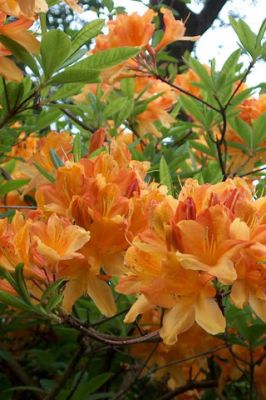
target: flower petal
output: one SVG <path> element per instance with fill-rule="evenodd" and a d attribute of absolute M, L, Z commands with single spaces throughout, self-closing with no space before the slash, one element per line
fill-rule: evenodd
<path fill-rule="evenodd" d="M 172 309 L 165 311 L 163 321 L 163 325 L 160 331 L 160 335 L 166 345 L 173 345 L 177 340 L 177 336 L 181 333 L 187 331 L 194 324 L 195 318 L 195 313 L 193 304 L 186 304 L 182 301 L 178 302 Z"/>
<path fill-rule="evenodd" d="M 135 302 L 126 315 L 124 319 L 125 324 L 126 323 L 130 323 L 134 322 L 138 315 L 143 313 L 155 307 L 148 301 L 144 295 L 140 295 L 136 302 Z"/>
<path fill-rule="evenodd" d="M 197 301 L 195 305 L 195 320 L 204 330 L 213 335 L 224 332 L 226 326 L 226 322 L 224 317 L 221 311 L 216 302 L 213 298 L 208 298 L 200 296 Z"/>
<path fill-rule="evenodd" d="M 102 314 L 108 317 L 113 316 L 116 312 L 116 307 L 110 286 L 105 282 L 91 274 L 89 274 L 86 282 L 87 288 L 87 293 L 92 299 Z"/>

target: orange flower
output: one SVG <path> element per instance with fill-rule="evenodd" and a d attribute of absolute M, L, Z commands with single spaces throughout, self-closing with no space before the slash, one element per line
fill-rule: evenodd
<path fill-rule="evenodd" d="M 126 46 L 143 47 L 147 45 L 151 39 L 151 38 L 156 27 L 152 24 L 152 20 L 156 14 L 155 12 L 149 9 L 142 17 L 136 13 L 130 15 L 122 14 L 117 15 L 116 19 L 107 23 L 110 32 L 106 35 L 100 35 L 96 37 L 96 45 L 94 50 L 95 52 L 103 50 L 110 48 Z"/>
<path fill-rule="evenodd" d="M 23 16 L 28 18 L 32 18 L 33 17 L 35 13 L 46 12 L 47 12 L 48 8 L 47 4 L 45 0 L 0 0 L 0 10 L 7 14 L 7 15 L 11 15 L 16 17 L 20 17 Z"/>
<path fill-rule="evenodd" d="M 165 31 L 163 36 L 161 40 L 158 44 L 155 49 L 157 52 L 171 43 L 175 41 L 180 40 L 184 41 L 187 40 L 194 41 L 198 40 L 201 36 L 196 36 L 190 37 L 184 36 L 185 32 L 185 26 L 183 22 L 179 20 L 175 20 L 175 19 L 171 10 L 165 8 L 161 8 L 160 11 L 163 14 L 163 18 L 165 27 Z"/>
<path fill-rule="evenodd" d="M 78 258 L 83 258 L 83 255 L 78 251 L 90 240 L 90 233 L 84 229 L 76 225 L 72 225 L 68 220 L 59 217 L 54 214 L 48 218 L 47 224 L 41 221 L 38 221 L 33 224 L 32 229 L 33 235 L 37 242 L 37 251 L 50 263 L 56 266 L 57 263 L 62 260 L 68 260 Z"/>
<path fill-rule="evenodd" d="M 4 13 L 0 12 L 0 34 L 9 38 L 18 43 L 26 49 L 31 52 L 35 54 L 39 53 L 39 43 L 32 33 L 28 32 L 27 30 L 32 24 L 34 22 L 26 19 L 20 19 L 11 23 L 5 24 L 6 16 Z M 8 80 L 12 80 L 16 82 L 20 82 L 23 78 L 23 74 L 22 73 L 12 60 L 8 59 L 6 56 L 13 54 L 5 48 L 1 43 L 0 45 L 0 75 Z"/>
<path fill-rule="evenodd" d="M 63 307 L 66 313 L 71 313 L 73 304 L 83 295 L 88 294 L 102 314 L 110 317 L 116 313 L 116 306 L 113 297 L 111 288 L 108 283 L 101 279 L 90 270 L 90 266 L 86 260 L 76 260 L 73 262 L 71 261 L 67 264 L 60 264 L 59 276 L 68 279 L 64 292 Z"/>
<path fill-rule="evenodd" d="M 0 34 L 9 38 L 18 43 L 31 53 L 35 54 L 39 53 L 40 44 L 31 32 L 28 32 L 28 29 L 34 22 L 28 19 L 22 18 L 16 21 L 8 23 L 9 24 L 4 24 L 5 20 L 3 13 L 0 13 L 1 20 L 0 23 Z"/>
<path fill-rule="evenodd" d="M 167 308 L 163 320 L 163 324 L 160 334 L 166 344 L 171 344 L 175 343 L 177 336 L 191 327 L 195 321 L 208 332 L 213 334 L 224 331 L 225 321 L 218 306 L 213 298 L 215 294 L 215 290 L 211 283 L 212 276 L 202 272 L 185 269 L 179 261 L 179 251 L 182 247 L 175 225 L 174 216 L 174 207 L 169 202 L 165 201 L 152 207 L 149 218 L 149 227 L 134 240 L 132 245 L 127 251 L 125 261 L 128 272 L 126 276 L 121 278 L 117 291 L 128 294 L 140 293 L 142 294 L 126 316 L 125 322 L 132 322 L 138 315 L 156 306 Z"/>

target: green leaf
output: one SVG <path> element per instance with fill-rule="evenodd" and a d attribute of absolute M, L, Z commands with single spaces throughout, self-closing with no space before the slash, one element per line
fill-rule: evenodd
<path fill-rule="evenodd" d="M 64 279 L 60 279 L 49 285 L 49 286 L 43 293 L 41 299 L 41 303 L 45 303 L 45 301 L 49 298 L 55 294 L 53 293 L 58 293 L 58 291 L 65 281 Z"/>
<path fill-rule="evenodd" d="M 35 60 L 29 52 L 22 46 L 18 43 L 14 41 L 9 38 L 2 35 L 0 35 L 0 42 L 7 48 L 11 51 L 14 56 L 18 58 L 21 62 L 25 64 L 38 76 L 40 75 L 38 66 Z"/>
<path fill-rule="evenodd" d="M 72 40 L 71 53 L 72 54 L 76 52 L 78 50 L 85 44 L 97 35 L 99 34 L 103 27 L 105 22 L 104 20 L 99 19 L 90 22 L 81 29 Z"/>
<path fill-rule="evenodd" d="M 123 109 L 125 104 L 126 100 L 124 97 L 120 97 L 118 98 L 110 101 L 110 103 L 105 107 L 104 111 L 104 115 L 106 118 L 110 118 L 111 117 L 122 109 Z"/>
<path fill-rule="evenodd" d="M 50 157 L 52 162 L 56 169 L 57 169 L 62 166 L 64 166 L 64 163 L 63 162 L 54 149 L 50 149 Z"/>
<path fill-rule="evenodd" d="M 230 121 L 230 125 L 244 141 L 250 148 L 253 148 L 253 140 L 252 129 L 249 124 L 248 124 L 243 120 L 239 118 L 235 118 Z"/>
<path fill-rule="evenodd" d="M 160 178 L 160 183 L 164 185 L 168 188 L 168 193 L 172 195 L 173 195 L 173 185 L 171 175 L 166 161 L 164 157 L 165 156 L 162 156 L 160 162 L 159 172 Z"/>
<path fill-rule="evenodd" d="M 20 299 L 6 292 L 0 290 L 0 302 L 2 302 L 5 304 L 9 305 L 9 306 L 21 309 L 25 311 L 31 311 L 32 309 L 32 307 L 31 306 Z"/>
<path fill-rule="evenodd" d="M 262 23 L 259 30 L 256 40 L 256 47 L 260 46 L 261 44 L 261 40 L 262 42 L 266 29 L 266 18 L 265 18 Z"/>
<path fill-rule="evenodd" d="M 231 74 L 235 72 L 235 68 L 239 59 L 241 54 L 241 50 L 239 49 L 237 49 L 229 56 L 223 65 L 221 72 L 222 72 L 226 75 Z"/>
<path fill-rule="evenodd" d="M 78 134 L 76 134 L 73 143 L 73 154 L 75 162 L 79 162 L 82 156 L 81 140 L 81 136 L 78 132 Z"/>
<path fill-rule="evenodd" d="M 1 183 L 0 186 L 0 195 L 2 195 L 2 196 L 10 192 L 11 191 L 16 190 L 27 184 L 29 181 L 29 179 L 20 179 L 16 180 L 11 180 L 5 183 Z"/>
<path fill-rule="evenodd" d="M 46 78 L 50 77 L 63 63 L 69 55 L 71 46 L 71 42 L 69 38 L 65 33 L 58 29 L 56 29 L 48 32 L 43 35 L 41 45 L 41 49 L 42 63 L 44 71 Z"/>
<path fill-rule="evenodd" d="M 119 48 L 113 48 L 101 51 L 96 53 L 97 54 L 92 55 L 76 64 L 75 67 L 79 68 L 79 67 L 96 70 L 101 70 L 109 68 L 120 64 L 137 55 L 140 49 L 136 47 L 121 47 Z"/>
<path fill-rule="evenodd" d="M 50 96 L 49 100 L 54 101 L 61 100 L 75 95 L 79 93 L 80 93 L 81 90 L 83 86 L 83 84 L 71 83 L 70 83 L 62 85 L 60 88 L 57 88 L 54 94 Z"/>
<path fill-rule="evenodd" d="M 257 55 L 256 42 L 256 35 L 252 32 L 250 28 L 243 20 L 239 20 L 237 21 L 232 17 L 230 15 L 229 20 L 231 25 L 235 31 L 238 36 L 239 39 L 245 50 L 251 55 L 253 59 L 255 59 Z"/>
<path fill-rule="evenodd" d="M 207 90 L 213 90 L 213 83 L 211 78 L 207 71 L 207 69 L 197 60 L 193 58 L 190 58 L 189 63 L 189 64 L 191 67 L 197 74 L 200 78 L 202 82 Z"/>
<path fill-rule="evenodd" d="M 261 114 L 259 118 L 253 122 L 253 143 L 254 147 L 255 147 L 265 140 L 266 136 L 266 112 L 262 114 Z"/>
<path fill-rule="evenodd" d="M 55 178 L 45 170 L 42 166 L 35 162 L 33 163 L 34 165 L 43 176 L 48 180 L 53 183 L 54 181 L 55 183 Z"/>
<path fill-rule="evenodd" d="M 73 400 L 77 400 L 84 399 L 90 394 L 94 393 L 115 374 L 111 373 L 104 373 L 102 374 L 94 377 L 88 382 L 83 382 L 76 391 L 74 397 L 73 395 Z"/>
<path fill-rule="evenodd" d="M 76 67 L 70 67 L 66 69 L 62 72 L 56 75 L 51 79 L 49 80 L 49 84 L 61 84 L 78 82 L 91 83 L 100 83 L 99 72 L 98 70 L 88 70 L 84 68 L 79 68 L 75 66 Z"/>
<path fill-rule="evenodd" d="M 120 81 L 120 85 L 122 93 L 129 98 L 133 98 L 134 94 L 134 90 L 135 82 L 133 78 L 125 78 L 127 79 L 123 79 Z"/>
<path fill-rule="evenodd" d="M 31 300 L 26 284 L 23 273 L 24 264 L 22 263 L 21 263 L 17 265 L 15 271 L 15 278 L 17 285 L 18 290 L 18 294 L 21 296 L 25 303 L 32 305 Z"/>
<path fill-rule="evenodd" d="M 193 116 L 204 125 L 205 125 L 206 121 L 204 117 L 203 111 L 203 107 L 202 106 L 198 101 L 188 97 L 189 96 L 184 95 L 180 95 L 180 102 L 182 107 L 188 115 L 192 115 Z"/>

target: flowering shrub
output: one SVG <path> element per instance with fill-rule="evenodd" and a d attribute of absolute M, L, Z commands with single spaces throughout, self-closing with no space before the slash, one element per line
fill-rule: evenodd
<path fill-rule="evenodd" d="M 185 69 L 167 56 L 166 47 L 177 40 L 200 40 L 185 36 L 185 23 L 175 18 L 170 9 L 160 8 L 165 31 L 158 31 L 158 13 L 150 9 L 143 15 L 121 13 L 108 22 L 97 20 L 87 23 L 78 31 L 47 30 L 45 14 L 57 1 L 2 1 L 0 5 L 0 128 L 0 274 L 1 340 L 0 389 L 4 399 L 25 398 L 78 400 L 102 398 L 125 399 L 139 398 L 162 399 L 266 398 L 265 376 L 266 268 L 266 213 L 265 180 L 266 106 L 265 95 L 247 87 L 245 81 L 257 61 L 265 58 L 265 22 L 256 35 L 243 21 L 230 20 L 242 47 L 231 55 L 218 71 L 214 61 L 207 67 L 191 56 L 185 59 Z M 250 62 L 246 69 L 240 62 L 242 52 L 248 54 Z M 66 1 L 77 12 L 83 11 L 76 1 Z M 89 52 L 83 47 L 94 38 Z"/>

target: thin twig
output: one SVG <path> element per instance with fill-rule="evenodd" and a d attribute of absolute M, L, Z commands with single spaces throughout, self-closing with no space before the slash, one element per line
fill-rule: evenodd
<path fill-rule="evenodd" d="M 68 110 L 63 108 L 60 108 L 61 111 L 66 115 L 73 121 L 78 125 L 84 129 L 92 133 L 93 133 L 93 129 L 88 125 L 86 124 L 78 118 L 78 117 Z"/>
<path fill-rule="evenodd" d="M 218 386 L 218 381 L 216 380 L 208 380 L 210 381 L 192 382 L 191 382 L 172 391 L 167 393 L 159 398 L 158 400 L 170 400 L 181 394 L 194 389 L 203 389 L 214 388 Z"/>
<path fill-rule="evenodd" d="M 188 91 L 177 85 L 162 77 L 158 74 L 153 74 L 154 77 L 163 82 L 167 84 L 173 88 L 190 97 L 196 100 L 202 104 L 215 111 L 219 113 L 220 113 L 220 109 L 216 107 L 202 99 L 196 96 Z"/>
<path fill-rule="evenodd" d="M 152 332 L 148 334 L 142 336 L 132 337 L 124 337 L 120 338 L 116 336 L 109 335 L 101 333 L 91 327 L 85 325 L 81 323 L 81 322 L 70 315 L 62 315 L 61 318 L 62 323 L 71 327 L 79 331 L 85 335 L 90 337 L 97 341 L 114 346 L 123 346 L 130 345 L 138 343 L 149 342 L 159 341 L 161 340 L 159 336 L 159 331 Z"/>
<path fill-rule="evenodd" d="M 266 170 L 266 166 L 259 168 L 248 172 L 240 175 L 238 176 L 243 177 L 250 175 L 258 173 L 263 171 Z"/>
<path fill-rule="evenodd" d="M 239 82 L 226 104 L 225 104 L 223 108 L 226 110 L 230 104 L 232 100 L 236 94 L 239 90 L 241 86 L 245 81 L 248 75 L 253 67 L 255 63 L 253 60 L 252 60 L 249 65 L 241 80 Z"/>
<path fill-rule="evenodd" d="M 151 374 L 158 371 L 169 367 L 170 366 L 181 364 L 187 361 L 194 360 L 194 359 L 209 355 L 214 353 L 227 347 L 227 345 L 222 345 L 204 352 L 199 353 L 182 359 L 176 360 L 155 368 L 152 368 L 149 372 L 149 374 Z"/>

